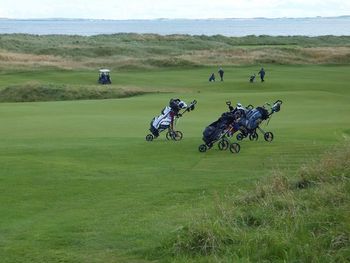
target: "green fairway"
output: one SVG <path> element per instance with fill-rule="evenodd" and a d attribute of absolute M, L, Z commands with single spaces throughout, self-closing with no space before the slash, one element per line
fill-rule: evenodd
<path fill-rule="evenodd" d="M 172 260 L 169 256 L 153 258 L 153 251 L 178 228 L 184 225 L 197 214 L 211 208 L 214 196 L 253 188 L 257 180 L 270 176 L 273 170 L 281 169 L 292 175 L 301 165 L 318 156 L 331 147 L 349 140 L 350 132 L 350 66 L 300 66 L 266 65 L 266 82 L 247 83 L 249 76 L 259 70 L 257 66 L 225 67 L 225 82 L 208 83 L 209 74 L 217 68 L 174 69 L 112 72 L 113 87 L 130 87 L 153 92 L 148 94 L 122 99 L 20 103 L 0 103 L 0 262 L 144 262 Z M 205 153 L 199 153 L 203 129 L 228 109 L 224 102 L 230 100 L 234 103 L 261 105 L 278 99 L 283 101 L 282 110 L 273 116 L 268 126 L 262 125 L 263 129 L 274 132 L 275 138 L 272 143 L 264 142 L 262 134 L 257 142 L 246 140 L 240 143 L 242 151 L 238 154 L 218 150 L 217 146 Z M 37 69 L 32 71 L 1 71 L 0 76 L 0 89 L 13 85 L 23 85 L 29 83 L 96 86 L 97 71 L 45 70 Z M 176 127 L 184 133 L 183 141 L 167 141 L 164 134 L 151 143 L 145 141 L 151 119 L 159 114 L 171 97 L 179 97 L 188 103 L 195 98 L 198 102 L 196 110 L 179 119 Z"/>

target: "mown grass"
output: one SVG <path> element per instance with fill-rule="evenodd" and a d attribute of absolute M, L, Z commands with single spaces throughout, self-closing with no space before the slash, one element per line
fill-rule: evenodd
<path fill-rule="evenodd" d="M 172 69 L 117 71 L 111 71 L 112 85 L 107 86 L 97 85 L 98 71 L 84 70 L 60 70 L 49 68 L 42 69 L 38 68 L 26 70 L 3 70 L 0 74 L 0 91 L 2 95 L 1 101 L 23 101 L 22 95 L 28 93 L 27 102 L 32 96 L 32 101 L 64 100 L 78 98 L 94 99 L 130 96 L 151 92 L 158 93 L 177 93 L 181 92 L 193 93 L 196 98 L 203 92 L 229 93 L 233 92 L 261 94 L 263 86 L 265 92 L 271 92 L 287 90 L 298 92 L 308 90 L 314 92 L 316 98 L 324 98 L 319 92 L 328 92 L 331 86 L 332 92 L 343 95 L 347 93 L 344 87 L 348 80 L 348 66 L 283 66 L 262 64 L 258 66 L 230 67 L 224 67 L 225 73 L 225 81 L 221 83 L 208 83 L 209 73 L 217 71 L 217 67 L 206 67 L 187 69 Z M 267 72 L 267 79 L 271 85 L 262 86 L 259 82 L 250 85 L 248 80 L 250 75 L 259 71 L 261 66 L 264 66 Z M 42 93 L 41 100 L 37 87 L 45 87 L 40 89 Z M 253 103 L 262 103 L 257 100 Z M 212 88 L 219 86 L 219 89 Z M 49 99 L 47 92 L 51 97 Z"/>
<path fill-rule="evenodd" d="M 264 65 L 267 74 L 265 83 L 248 83 L 250 73 L 258 71 L 260 66 L 225 67 L 225 82 L 208 83 L 208 73 L 215 71 L 216 67 L 176 69 L 112 71 L 112 85 L 106 88 L 145 90 L 145 95 L 120 99 L 10 103 L 0 103 L 0 257 L 2 262 L 191 262 L 202 261 L 206 262 L 259 261 L 254 259 L 297 261 L 297 256 L 303 259 L 319 258 L 315 248 L 323 249 L 340 261 L 347 257 L 346 236 L 349 224 L 347 219 L 338 224 L 345 212 L 348 189 L 344 190 L 331 181 L 324 184 L 313 179 L 304 168 L 305 181 L 293 177 L 298 169 L 310 159 L 316 160 L 325 151 L 348 140 L 350 134 L 348 74 L 349 66 L 298 66 Z M 282 110 L 272 118 L 268 126 L 261 127 L 275 133 L 273 143 L 242 141 L 239 155 L 219 151 L 216 147 L 202 155 L 198 150 L 204 128 L 226 110 L 225 100 L 257 105 L 277 99 L 283 100 Z M 36 68 L 34 69 L 1 71 L 0 90 L 13 86 L 21 86 L 33 83 L 37 86 L 96 88 L 97 72 L 93 70 L 63 70 Z M 198 99 L 197 109 L 179 120 L 177 127 L 185 134 L 181 142 L 167 141 L 163 136 L 151 143 L 145 141 L 151 119 L 168 103 L 170 97 L 179 97 L 187 101 Z M 214 237 L 214 245 L 204 253 L 188 251 L 182 247 L 198 229 L 203 231 L 196 237 Z M 276 178 L 269 181 L 281 188 L 281 196 L 262 182 L 256 191 L 255 185 L 270 175 L 272 170 L 277 172 Z M 294 212 L 299 220 L 293 230 L 292 219 L 283 225 L 282 215 Z M 225 211 L 234 222 L 230 224 L 220 217 Z M 228 231 L 229 225 L 241 231 L 235 234 Z M 265 213 L 264 202 L 273 203 Z M 308 209 L 297 208 L 297 201 Z M 316 229 L 314 238 L 307 231 Z M 311 186 L 296 190 L 298 181 L 300 186 Z M 327 255 L 321 254 L 322 259 L 330 259 Z M 232 205 L 239 206 L 239 210 L 232 209 Z M 321 229 L 330 230 L 325 235 Z M 335 248 L 326 250 L 328 244 Z"/>
<path fill-rule="evenodd" d="M 43 101 L 48 102 L 0 103 L 0 262 L 284 262 L 345 262 L 349 260 L 349 157 L 348 142 L 350 134 L 349 73 L 349 37 L 259 37 L 229 38 L 221 36 L 168 36 L 124 34 L 87 37 L 73 36 L 37 36 L 19 35 L 0 35 L 0 97 L 2 101 Z M 234 155 L 215 148 L 202 155 L 198 150 L 204 128 L 226 110 L 225 101 L 258 104 L 283 99 L 283 108 L 263 129 L 274 131 L 275 139 L 273 143 L 242 141 L 240 154 Z M 178 127 L 185 134 L 182 142 L 167 141 L 163 136 L 150 144 L 144 140 L 150 121 L 168 102 L 170 97 L 179 97 L 187 101 L 198 99 L 197 109 L 179 120 Z M 97 86 L 97 69 L 110 66 L 113 85 Z M 225 65 L 225 82 L 208 83 L 209 73 L 217 71 L 219 65 Z M 266 82 L 248 83 L 248 77 L 263 67 L 267 70 Z M 321 153 L 345 142 L 346 146 L 320 158 Z M 329 65 L 300 65 L 309 63 Z M 55 101 L 73 99 L 80 101 Z"/>

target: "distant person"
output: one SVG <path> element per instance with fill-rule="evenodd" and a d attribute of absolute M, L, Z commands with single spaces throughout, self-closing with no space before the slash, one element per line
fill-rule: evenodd
<path fill-rule="evenodd" d="M 265 72 L 263 68 L 262 67 L 258 74 L 260 75 L 261 81 L 262 82 L 264 82 Z"/>
<path fill-rule="evenodd" d="M 223 81 L 224 71 L 221 66 L 218 71 L 219 75 L 220 75 L 221 81 Z"/>
<path fill-rule="evenodd" d="M 255 80 L 256 76 L 255 72 L 253 75 L 251 75 L 249 79 L 250 83 L 253 83 Z"/>
<path fill-rule="evenodd" d="M 106 75 L 103 73 L 102 73 L 99 79 L 99 81 L 101 84 L 105 84 L 106 80 Z"/>
<path fill-rule="evenodd" d="M 215 75 L 213 72 L 210 76 L 209 81 L 210 82 L 215 82 Z"/>

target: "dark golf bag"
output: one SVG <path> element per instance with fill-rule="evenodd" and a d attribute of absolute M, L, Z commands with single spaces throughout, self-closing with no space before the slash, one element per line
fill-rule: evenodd
<path fill-rule="evenodd" d="M 230 125 L 233 125 L 236 119 L 235 120 L 235 115 L 231 112 L 225 112 L 227 113 L 223 113 L 221 117 L 216 121 L 212 123 L 208 126 L 205 129 L 203 133 L 203 141 L 208 145 L 209 145 L 216 141 L 220 139 L 223 134 L 227 129 Z"/>

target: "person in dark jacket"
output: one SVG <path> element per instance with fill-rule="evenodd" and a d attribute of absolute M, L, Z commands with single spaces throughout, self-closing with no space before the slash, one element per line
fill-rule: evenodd
<path fill-rule="evenodd" d="M 261 81 L 262 82 L 264 82 L 265 72 L 263 68 L 262 67 L 258 74 L 260 75 Z"/>
<path fill-rule="evenodd" d="M 210 75 L 209 82 L 213 82 L 211 81 L 215 82 L 215 74 L 213 73 Z"/>
<path fill-rule="evenodd" d="M 224 71 L 221 66 L 218 71 L 219 75 L 220 75 L 221 81 L 223 81 Z"/>
<path fill-rule="evenodd" d="M 255 72 L 254 74 L 250 76 L 249 81 L 251 83 L 253 83 L 255 80 L 256 76 Z"/>

